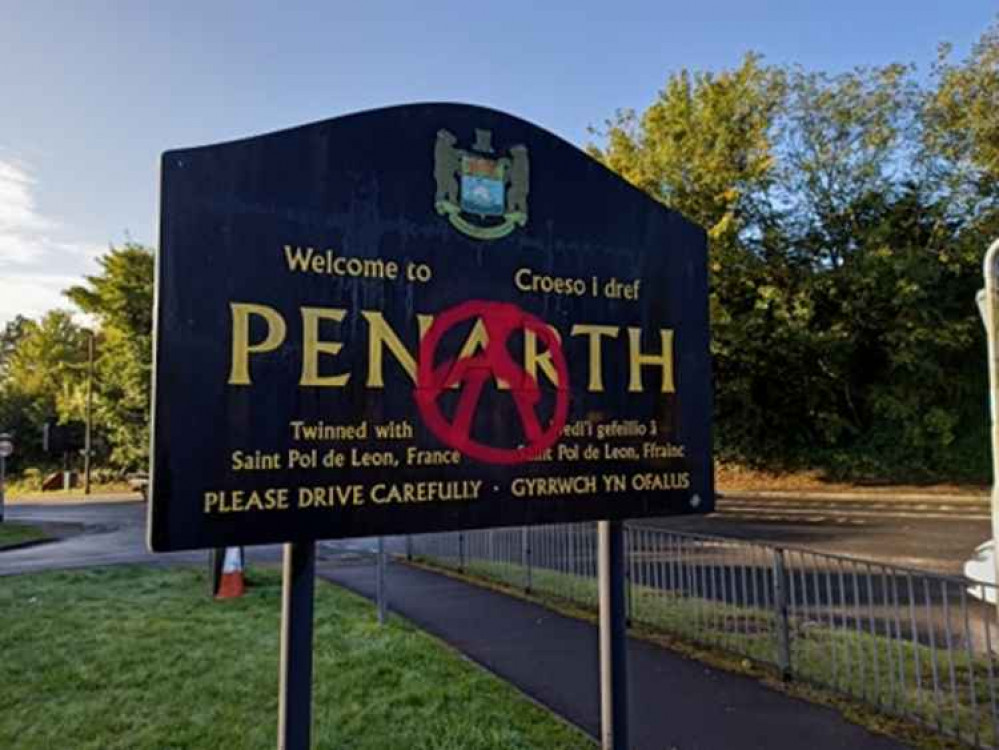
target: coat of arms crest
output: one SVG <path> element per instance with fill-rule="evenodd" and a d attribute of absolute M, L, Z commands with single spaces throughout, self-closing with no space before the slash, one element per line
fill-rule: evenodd
<path fill-rule="evenodd" d="M 529 163 L 527 146 L 517 145 L 510 148 L 508 156 L 494 158 L 490 131 L 476 129 L 476 141 L 469 152 L 456 147 L 457 139 L 451 132 L 441 128 L 437 134 L 434 154 L 436 187 L 435 206 L 438 214 L 447 216 L 451 224 L 464 234 L 478 239 L 491 240 L 506 236 L 518 226 L 526 225 L 528 216 L 527 199 L 529 188 Z"/>

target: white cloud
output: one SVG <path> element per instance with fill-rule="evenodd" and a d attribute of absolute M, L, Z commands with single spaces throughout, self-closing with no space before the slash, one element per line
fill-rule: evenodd
<path fill-rule="evenodd" d="M 73 305 L 61 294 L 62 290 L 80 281 L 79 277 L 56 275 L 30 274 L 4 274 L 0 278 L 0 325 L 19 314 L 31 317 L 37 317 L 50 309 L 73 309 Z"/>
<path fill-rule="evenodd" d="M 74 238 L 59 221 L 42 213 L 38 208 L 36 183 L 28 168 L 14 161 L 0 158 L 0 325 L 19 314 L 34 318 L 53 308 L 69 309 L 73 306 L 61 293 L 63 289 L 80 282 L 84 274 L 98 271 L 95 259 L 106 247 Z"/>

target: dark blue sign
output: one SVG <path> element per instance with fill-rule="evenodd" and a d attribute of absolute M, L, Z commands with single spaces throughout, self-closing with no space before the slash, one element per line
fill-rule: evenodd
<path fill-rule="evenodd" d="M 161 235 L 157 288 L 155 399 L 150 544 L 157 551 L 451 529 L 702 512 L 713 509 L 705 232 L 647 196 L 568 143 L 529 123 L 491 109 L 430 103 L 367 112 L 230 143 L 168 152 L 163 156 Z"/>

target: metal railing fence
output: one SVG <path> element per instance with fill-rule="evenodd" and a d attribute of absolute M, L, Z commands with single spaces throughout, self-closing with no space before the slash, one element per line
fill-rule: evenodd
<path fill-rule="evenodd" d="M 977 747 L 999 748 L 995 651 L 995 607 L 985 603 L 989 584 L 849 557 L 711 536 L 671 531 L 638 524 L 625 524 L 629 622 L 776 666 L 786 678 L 806 681 L 858 699 L 885 713 L 906 717 Z M 414 558 L 590 608 L 597 607 L 595 523 L 432 534 L 412 537 L 406 549 Z"/>

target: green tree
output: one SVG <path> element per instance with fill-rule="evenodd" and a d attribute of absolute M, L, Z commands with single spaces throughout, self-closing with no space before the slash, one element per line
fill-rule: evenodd
<path fill-rule="evenodd" d="M 759 56 L 749 54 L 736 70 L 717 73 L 692 73 L 685 70 L 670 76 L 655 102 L 640 116 L 630 111 L 619 112 L 600 135 L 605 143 L 590 148 L 590 153 L 637 186 L 706 228 L 709 238 L 712 333 L 712 350 L 715 359 L 716 413 L 720 427 L 730 433 L 722 442 L 729 446 L 751 442 L 762 433 L 754 426 L 781 419 L 770 410 L 779 392 L 772 368 L 784 371 L 807 358 L 799 323 L 808 316 L 809 302 L 799 293 L 801 271 L 784 253 L 781 209 L 771 197 L 778 180 L 776 143 L 786 95 L 786 73 L 763 64 Z M 774 361 L 773 347 L 797 350 L 783 364 Z M 768 450 L 758 442 L 757 450 Z"/>
<path fill-rule="evenodd" d="M 632 111 L 620 111 L 599 134 L 605 141 L 604 147 L 590 146 L 590 153 L 642 189 L 706 228 L 714 246 L 732 244 L 736 238 L 748 239 L 752 232 L 758 237 L 768 222 L 770 205 L 764 200 L 775 179 L 774 129 L 784 94 L 784 75 L 780 70 L 762 65 L 760 56 L 749 54 L 737 70 L 718 73 L 692 73 L 686 70 L 670 76 L 655 102 L 639 117 Z"/>
<path fill-rule="evenodd" d="M 42 453 L 42 427 L 45 422 L 59 422 L 63 406 L 81 383 L 82 365 L 86 358 L 86 333 L 74 323 L 69 311 L 50 311 L 37 322 L 20 318 L 8 325 L 6 333 L 11 334 L 0 374 L 0 428 L 15 434 L 18 447 L 12 469 L 33 464 L 43 464 L 52 460 Z"/>
<path fill-rule="evenodd" d="M 948 198 L 964 216 L 981 219 L 983 215 L 994 221 L 999 202 L 999 21 L 995 21 L 973 47 L 968 59 L 958 63 L 951 60 L 951 47 L 946 45 L 941 46 L 934 72 L 935 88 L 929 92 L 922 113 L 924 128 L 923 139 L 924 155 L 945 184 Z"/>
<path fill-rule="evenodd" d="M 862 249 L 866 233 L 877 224 L 881 198 L 895 196 L 911 173 L 911 149 L 915 140 L 919 93 L 910 66 L 891 65 L 880 68 L 861 68 L 837 76 L 796 70 L 788 76 L 788 91 L 782 129 L 779 198 L 787 207 L 788 229 L 794 253 L 801 255 L 816 270 L 834 269 L 842 265 L 849 254 Z"/>
<path fill-rule="evenodd" d="M 787 252 L 807 265 L 806 289 L 812 307 L 808 328 L 811 346 L 810 388 L 822 402 L 800 412 L 795 427 L 812 441 L 808 459 L 815 461 L 817 451 L 827 451 L 835 463 L 877 472 L 887 463 L 923 467 L 933 444 L 915 424 L 925 422 L 921 409 L 939 381 L 939 361 L 916 352 L 949 328 L 936 312 L 932 294 L 940 289 L 939 247 L 948 229 L 931 192 L 917 178 L 913 156 L 918 137 L 919 91 L 909 66 L 892 65 L 831 76 L 797 70 L 788 75 L 788 94 L 781 146 L 781 182 L 777 194 L 787 209 L 784 229 Z M 937 370 L 920 372 L 920 385 L 896 400 L 891 394 L 902 394 L 908 366 L 917 361 Z M 968 306 L 960 316 L 961 342 L 967 346 Z M 953 430 L 943 428 L 935 447 L 953 440 Z M 955 404 L 946 401 L 934 404 L 934 417 Z M 884 450 L 870 451 L 871 445 L 883 443 L 892 448 L 890 460 Z M 937 417 L 936 427 L 947 421 Z"/>
<path fill-rule="evenodd" d="M 13 355 L 17 345 L 26 332 L 29 323 L 29 319 L 21 315 L 17 315 L 13 320 L 8 321 L 0 335 L 0 379 L 1 381 L 7 368 L 7 363 Z"/>
<path fill-rule="evenodd" d="M 611 121 L 590 153 L 656 198 L 708 229 L 713 354 L 716 383 L 716 447 L 722 456 L 779 467 L 809 464 L 855 475 L 981 477 L 987 473 L 983 336 L 973 303 L 986 236 L 999 229 L 995 211 L 999 116 L 999 35 L 993 27 L 960 65 L 940 60 L 931 87 L 920 88 L 911 65 L 862 68 L 840 75 L 767 67 L 751 54 L 732 72 L 675 74 L 645 113 L 621 112 Z"/>
<path fill-rule="evenodd" d="M 94 398 L 94 420 L 109 441 L 111 463 L 121 471 L 146 468 L 148 460 L 152 343 L 152 319 L 154 258 L 152 250 L 129 242 L 121 248 L 113 247 L 99 259 L 101 273 L 86 278 L 86 284 L 69 288 L 65 293 L 81 310 L 94 316 L 99 325 Z M 78 388 L 73 401 L 73 408 L 78 412 L 82 407 L 82 394 Z"/>
<path fill-rule="evenodd" d="M 818 322 L 839 332 L 836 344 L 843 397 L 839 409 L 849 429 L 834 445 L 840 465 L 876 475 L 975 477 L 986 473 L 988 443 L 985 421 L 985 368 L 981 326 L 972 298 L 981 278 L 976 264 L 954 264 L 946 239 L 958 229 L 945 218 L 947 203 L 928 199 L 921 187 L 913 186 L 899 195 L 867 199 L 861 244 L 836 271 L 823 273 L 816 281 L 816 294 L 821 297 L 824 313 Z"/>

